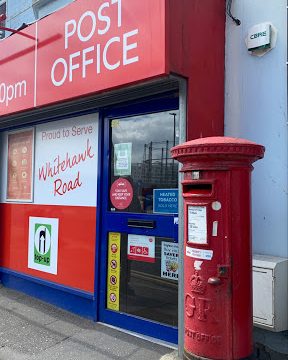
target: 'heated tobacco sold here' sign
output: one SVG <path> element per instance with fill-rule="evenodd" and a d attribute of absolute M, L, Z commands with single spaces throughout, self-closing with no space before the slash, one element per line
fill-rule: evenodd
<path fill-rule="evenodd" d="M 147 0 L 143 1 L 127 0 L 78 0 L 61 10 L 41 20 L 25 30 L 29 37 L 14 35 L 2 42 L 0 48 L 0 115 L 8 114 L 13 112 L 81 96 L 103 90 L 165 74 L 166 70 L 165 57 L 165 0 Z"/>

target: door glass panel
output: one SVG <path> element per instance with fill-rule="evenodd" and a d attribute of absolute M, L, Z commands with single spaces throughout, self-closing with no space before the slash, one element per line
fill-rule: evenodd
<path fill-rule="evenodd" d="M 175 224 L 175 216 L 170 216 L 178 213 L 178 163 L 171 158 L 170 149 L 179 143 L 179 111 L 165 111 L 150 114 L 110 119 L 110 194 L 108 206 L 108 210 L 119 214 L 108 213 L 110 217 L 108 234 L 107 287 L 106 306 L 108 310 L 124 313 L 145 319 L 176 327 L 178 318 L 178 244 L 175 238 L 177 231 Z M 131 216 L 132 212 L 138 216 Z"/>
<path fill-rule="evenodd" d="M 107 280 L 108 287 L 107 308 L 148 319 L 173 326 L 177 326 L 178 314 L 178 246 L 172 238 L 141 236 L 122 233 L 110 233 L 116 240 L 110 241 L 108 251 L 115 259 L 118 269 L 109 271 Z M 150 258 L 144 256 L 146 252 L 138 254 L 130 248 L 138 242 L 139 249 L 147 237 L 147 242 L 151 241 L 150 248 L 154 248 L 153 254 L 150 253 Z M 108 258 L 108 268 L 111 267 L 111 258 Z M 116 257 L 119 250 L 120 255 L 120 259 Z M 114 281 L 115 285 L 110 284 Z M 117 303 L 116 308 L 113 304 Z M 117 237 L 120 241 L 117 243 Z M 119 283 L 119 287 L 115 284 Z"/>
<path fill-rule="evenodd" d="M 175 110 L 143 115 L 111 120 L 111 161 L 110 184 L 111 188 L 109 209 L 112 211 L 121 211 L 139 213 L 153 213 L 153 189 L 178 189 L 178 164 L 171 158 L 170 149 L 179 143 L 179 111 Z M 117 186 L 121 189 L 126 191 L 126 199 L 121 202 L 121 196 L 118 196 L 116 201 L 111 199 L 111 192 L 116 191 Z M 126 180 L 117 182 L 118 178 Z"/>

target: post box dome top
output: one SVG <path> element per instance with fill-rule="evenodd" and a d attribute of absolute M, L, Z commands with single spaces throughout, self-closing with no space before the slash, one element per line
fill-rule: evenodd
<path fill-rule="evenodd" d="M 243 160 L 251 163 L 259 159 L 263 158 L 265 150 L 264 146 L 255 143 L 245 139 L 229 137 L 211 137 L 201 138 L 189 141 L 174 147 L 171 150 L 172 157 L 183 163 L 189 161 L 189 159 L 193 160 L 200 159 L 222 159 L 224 158 L 232 160 Z"/>

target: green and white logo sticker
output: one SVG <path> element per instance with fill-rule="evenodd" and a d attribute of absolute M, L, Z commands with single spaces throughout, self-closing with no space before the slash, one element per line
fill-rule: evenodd
<path fill-rule="evenodd" d="M 52 228 L 51 225 L 45 224 L 40 224 L 36 223 L 35 226 L 34 248 L 34 262 L 37 263 L 47 266 L 50 266 L 51 248 L 51 232 Z"/>
<path fill-rule="evenodd" d="M 37 270 L 54 274 L 57 274 L 58 242 L 58 219 L 52 218 L 47 218 L 29 217 L 29 238 L 28 261 L 28 266 L 29 268 Z"/>

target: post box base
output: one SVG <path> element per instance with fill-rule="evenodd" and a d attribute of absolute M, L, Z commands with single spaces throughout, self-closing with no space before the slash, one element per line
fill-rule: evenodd
<path fill-rule="evenodd" d="M 183 359 L 186 360 L 214 360 L 211 358 L 207 358 L 201 357 L 193 354 L 187 353 L 184 349 Z M 225 359 L 228 360 L 251 360 L 255 359 L 251 353 L 251 356 L 239 359 Z M 222 358 L 221 360 L 223 360 Z"/>

